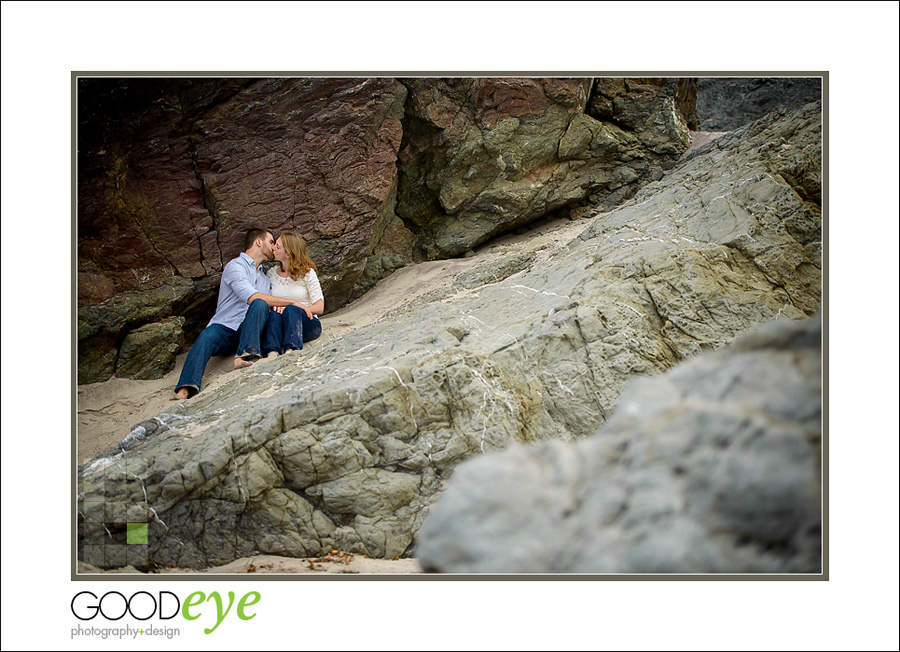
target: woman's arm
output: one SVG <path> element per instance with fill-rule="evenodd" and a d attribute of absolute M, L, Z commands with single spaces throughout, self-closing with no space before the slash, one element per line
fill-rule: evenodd
<path fill-rule="evenodd" d="M 307 306 L 295 300 L 283 300 L 287 303 L 268 303 L 273 309 L 281 314 L 287 305 L 294 305 L 300 308 L 306 312 L 308 318 L 311 319 L 316 315 L 320 315 L 324 313 L 324 298 L 318 278 L 314 270 L 310 269 L 304 277 L 293 282 L 301 284 L 306 288 L 306 296 L 315 300 Z M 265 295 L 259 294 L 260 298 L 264 298 L 269 295 Z"/>
<path fill-rule="evenodd" d="M 308 318 L 312 319 L 314 315 L 320 315 L 324 313 L 324 296 L 316 272 L 311 268 L 304 277 L 301 282 L 306 285 L 308 296 L 314 302 L 307 306 L 299 305 L 306 313 Z"/>
<path fill-rule="evenodd" d="M 303 307 L 297 300 L 282 297 L 278 297 L 258 292 L 249 297 L 247 301 L 248 305 L 255 299 L 264 299 L 268 305 L 273 308 L 278 307 L 284 307 L 292 305 Z"/>
<path fill-rule="evenodd" d="M 324 299 L 320 299 L 307 307 L 308 314 L 311 319 L 313 315 L 320 315 L 324 313 Z"/>
<path fill-rule="evenodd" d="M 295 305 L 306 312 L 308 318 L 312 319 L 314 315 L 321 315 L 324 311 L 324 300 L 320 299 L 309 306 L 304 306 L 303 304 L 297 303 Z M 273 309 L 281 315 L 286 306 L 280 306 Z"/>

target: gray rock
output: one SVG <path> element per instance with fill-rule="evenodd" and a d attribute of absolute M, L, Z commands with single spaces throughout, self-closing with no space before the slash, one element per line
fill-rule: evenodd
<path fill-rule="evenodd" d="M 174 406 L 131 439 L 128 446 L 97 458 L 80 470 L 81 550 L 104 543 L 104 523 L 95 504 L 143 505 L 150 516 L 148 562 L 202 567 L 261 552 L 305 556 L 340 547 L 374 556 L 410 554 L 423 518 L 460 462 L 519 443 L 574 441 L 593 435 L 612 412 L 626 383 L 636 377 L 663 373 L 684 358 L 723 347 L 754 326 L 776 319 L 800 318 L 817 310 L 821 291 L 819 209 L 815 201 L 816 155 L 821 124 L 817 105 L 798 112 L 768 119 L 706 145 L 618 210 L 592 218 L 582 235 L 564 246 L 538 242 L 507 252 L 505 262 L 487 262 L 422 303 L 412 302 L 375 323 L 336 340 L 311 342 L 301 351 L 257 363 L 216 389 Z M 740 519 L 746 508 L 729 495 L 718 499 L 724 519 Z M 594 508 L 615 514 L 619 502 L 613 489 Z M 780 171 L 788 168 L 807 189 L 802 196 Z M 729 474 L 744 474 L 737 459 L 723 466 Z M 690 540 L 691 522 L 672 523 Z M 651 473 L 646 480 L 649 493 L 659 479 Z M 646 510 L 657 509 L 647 493 Z"/>
<path fill-rule="evenodd" d="M 173 311 L 183 311 L 194 314 L 207 314 L 209 301 L 214 309 L 215 293 L 218 282 L 215 278 L 204 279 L 196 282 L 176 276 L 168 279 L 159 287 L 141 291 L 119 294 L 99 304 L 81 303 L 78 308 L 78 383 L 82 384 L 105 381 L 111 377 L 116 370 L 116 361 L 120 354 L 118 343 L 134 330 L 145 327 L 150 323 L 164 320 L 168 323 L 175 323 L 169 318 Z M 195 335 L 206 325 L 206 321 L 189 323 L 181 317 L 184 332 Z M 134 354 L 126 352 L 126 359 Z"/>
<path fill-rule="evenodd" d="M 699 131 L 724 131 L 736 129 L 752 122 L 770 112 L 785 108 L 794 109 L 822 99 L 822 80 L 818 77 L 724 78 L 699 78 L 697 94 L 697 112 L 700 123 Z"/>
<path fill-rule="evenodd" d="M 184 344 L 183 326 L 185 321 L 184 317 L 175 317 L 165 321 L 145 325 L 130 332 L 125 338 L 119 350 L 116 372 L 117 377 L 145 380 L 161 378 L 174 369 L 176 356 Z"/>
<path fill-rule="evenodd" d="M 733 349 L 698 356 L 660 377 L 635 380 L 625 391 L 611 420 L 592 438 L 573 444 L 556 442 L 513 448 L 460 465 L 421 529 L 416 553 L 424 570 L 463 573 L 816 573 L 821 571 L 821 324 L 819 318 L 798 322 L 778 321 L 737 342 Z"/>
<path fill-rule="evenodd" d="M 650 151 L 662 155 L 676 155 L 687 149 L 684 142 L 690 143 L 689 127 L 696 129 L 696 115 L 693 110 L 696 99 L 696 81 L 689 78 L 597 78 L 590 104 L 590 114 L 597 118 L 616 125 L 635 134 Z"/>

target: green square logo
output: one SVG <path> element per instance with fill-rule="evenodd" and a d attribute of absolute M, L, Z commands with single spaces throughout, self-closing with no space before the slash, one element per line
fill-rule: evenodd
<path fill-rule="evenodd" d="M 127 544 L 148 544 L 148 523 L 127 523 L 127 536 L 126 540 Z"/>

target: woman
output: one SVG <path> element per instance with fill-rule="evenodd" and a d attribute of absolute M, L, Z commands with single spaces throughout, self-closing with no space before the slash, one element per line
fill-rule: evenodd
<path fill-rule="evenodd" d="M 269 270 L 268 275 L 271 281 L 271 292 L 273 296 L 293 299 L 299 302 L 301 307 L 293 306 L 274 308 L 269 314 L 263 334 L 262 348 L 264 356 L 273 357 L 291 350 L 303 349 L 303 343 L 319 338 L 322 328 L 317 316 L 324 312 L 324 298 L 316 272 L 316 266 L 310 258 L 304 240 L 295 233 L 285 232 L 276 240 L 273 250 L 274 259 L 280 263 Z"/>

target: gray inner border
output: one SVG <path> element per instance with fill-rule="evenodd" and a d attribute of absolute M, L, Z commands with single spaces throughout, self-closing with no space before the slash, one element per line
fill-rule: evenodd
<path fill-rule="evenodd" d="M 72 222 L 71 313 L 72 356 L 71 363 L 71 500 L 71 581 L 82 581 L 277 581 L 541 581 L 829 581 L 829 557 L 829 303 L 828 299 L 829 277 L 829 72 L 825 71 L 763 71 L 755 72 L 699 71 L 631 71 L 525 72 L 496 71 L 484 72 L 410 71 L 336 71 L 297 72 L 251 71 L 233 72 L 211 71 L 146 72 L 102 71 L 71 71 L 71 218 Z M 77 279 L 78 257 L 77 234 L 77 125 L 77 80 L 83 77 L 369 77 L 707 77 L 820 77 L 822 81 L 822 227 L 823 231 L 822 296 L 820 307 L 823 322 L 822 347 L 822 572 L 817 574 L 668 574 L 664 575 L 622 574 L 472 574 L 360 575 L 220 574 L 191 573 L 182 575 L 168 574 L 78 574 L 77 569 L 77 381 L 78 342 L 77 331 Z"/>

